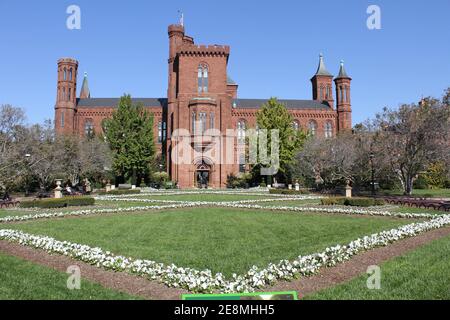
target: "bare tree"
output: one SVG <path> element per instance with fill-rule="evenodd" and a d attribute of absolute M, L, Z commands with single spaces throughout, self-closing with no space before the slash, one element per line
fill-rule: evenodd
<path fill-rule="evenodd" d="M 382 114 L 379 114 L 374 122 L 378 129 L 375 139 L 377 153 L 382 155 L 377 163 L 378 166 L 384 166 L 394 173 L 401 184 L 405 195 L 411 195 L 414 181 L 422 171 L 426 169 L 429 164 L 440 160 L 447 161 L 450 157 L 449 142 L 448 144 L 450 126 L 449 125 L 450 109 L 449 105 L 435 99 L 429 98 L 424 100 L 418 105 L 403 105 L 397 110 L 392 110 L 385 108 Z"/>

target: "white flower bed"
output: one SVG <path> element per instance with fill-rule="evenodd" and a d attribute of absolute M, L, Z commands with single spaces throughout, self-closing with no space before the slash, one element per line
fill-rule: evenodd
<path fill-rule="evenodd" d="M 405 218 L 428 219 L 432 219 L 441 215 L 437 215 L 426 213 L 405 213 L 393 212 L 378 210 L 370 210 L 358 208 L 352 208 L 328 207 L 324 208 L 314 207 L 309 207 L 303 206 L 299 207 L 287 206 L 264 206 L 252 204 L 245 204 L 226 202 L 218 202 L 216 205 L 224 207 L 247 209 L 258 209 L 276 211 L 287 211 L 300 212 L 315 213 L 313 212 L 322 213 L 332 213 L 341 214 L 362 215 L 377 216 L 394 217 Z"/>
<path fill-rule="evenodd" d="M 86 209 L 73 211 L 51 212 L 44 213 L 32 215 L 6 216 L 6 217 L 0 218 L 0 223 L 16 222 L 21 221 L 34 220 L 41 219 L 58 218 L 70 216 L 83 216 L 101 214 L 113 214 L 130 212 L 145 211 L 157 210 L 174 209 L 195 207 L 202 206 L 209 203 L 205 202 L 185 202 L 181 203 L 165 205 L 145 206 L 138 206 L 123 208 L 115 208 L 93 209 Z"/>
<path fill-rule="evenodd" d="M 159 281 L 171 287 L 179 287 L 187 289 L 193 292 L 222 292 L 226 293 L 237 292 L 251 292 L 262 287 L 273 284 L 277 280 L 283 279 L 288 280 L 301 276 L 306 276 L 314 274 L 322 267 L 329 267 L 346 260 L 359 253 L 377 247 L 386 246 L 401 239 L 415 236 L 421 233 L 446 226 L 450 224 L 450 215 L 443 215 L 426 222 L 414 223 L 394 229 L 377 233 L 355 240 L 344 246 L 339 245 L 327 248 L 322 252 L 299 257 L 293 261 L 283 260 L 276 264 L 270 263 L 265 269 L 260 269 L 254 266 L 247 273 L 238 276 L 234 274 L 228 281 L 221 273 L 214 274 L 209 270 L 200 271 L 190 268 L 183 268 L 173 265 L 166 265 L 148 260 L 134 259 L 116 255 L 101 249 L 54 239 L 49 237 L 32 235 L 17 230 L 0 230 L 0 239 L 42 249 L 48 252 L 64 255 L 100 267 L 117 271 L 125 271 Z"/>

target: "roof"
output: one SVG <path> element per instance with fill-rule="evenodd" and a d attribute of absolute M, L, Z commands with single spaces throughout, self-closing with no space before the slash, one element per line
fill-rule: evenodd
<path fill-rule="evenodd" d="M 319 61 L 319 65 L 315 75 L 326 76 L 332 76 L 332 74 L 328 72 L 325 65 L 323 56 L 324 55 L 320 54 Z"/>
<path fill-rule="evenodd" d="M 281 99 L 277 99 L 278 102 L 283 104 L 289 109 L 327 109 L 331 108 L 328 105 L 315 100 L 297 100 Z M 236 103 L 236 108 L 248 109 L 255 108 L 259 108 L 270 99 L 235 99 L 233 103 Z"/>
<path fill-rule="evenodd" d="M 80 95 L 81 97 L 86 98 L 90 98 L 90 91 L 88 83 L 87 73 L 85 71 L 81 90 Z"/>
<path fill-rule="evenodd" d="M 340 68 L 338 76 L 337 75 L 336 79 L 345 78 L 351 79 L 350 78 L 349 76 L 348 76 L 344 67 L 344 63 L 345 62 L 341 61 L 340 66 Z"/>
<path fill-rule="evenodd" d="M 77 106 L 80 107 L 117 107 L 121 98 L 91 98 L 89 99 L 77 99 Z M 167 107 L 167 98 L 132 98 L 133 105 L 140 103 L 147 107 Z"/>
<path fill-rule="evenodd" d="M 230 85 L 236 85 L 236 83 L 231 77 L 227 75 L 227 84 Z"/>

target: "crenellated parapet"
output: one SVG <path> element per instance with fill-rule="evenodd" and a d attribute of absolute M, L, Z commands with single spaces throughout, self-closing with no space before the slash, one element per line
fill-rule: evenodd
<path fill-rule="evenodd" d="M 228 57 L 230 53 L 230 46 L 214 45 L 195 45 L 184 42 L 177 52 L 181 55 L 192 56 L 223 56 Z"/>

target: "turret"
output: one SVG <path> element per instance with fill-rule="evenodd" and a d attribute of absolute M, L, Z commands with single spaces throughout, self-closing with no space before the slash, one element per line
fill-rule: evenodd
<path fill-rule="evenodd" d="M 350 130 L 352 129 L 351 104 L 351 83 L 352 79 L 348 76 L 344 67 L 344 63 L 345 62 L 341 61 L 339 73 L 335 79 L 337 102 L 336 106 L 338 119 L 337 120 L 337 125 L 338 131 Z"/>
<path fill-rule="evenodd" d="M 315 74 L 311 80 L 312 84 L 313 94 L 313 100 L 317 100 L 321 102 L 324 102 L 330 106 L 332 109 L 334 105 L 333 91 L 332 89 L 333 75 L 327 71 L 324 61 L 323 55 L 320 53 L 319 61 L 319 65 L 317 70 Z"/>
<path fill-rule="evenodd" d="M 76 110 L 76 99 L 77 81 L 78 61 L 71 58 L 63 58 L 58 61 L 57 95 L 55 109 L 55 130 L 57 134 L 72 134 L 74 131 L 74 121 Z"/>

